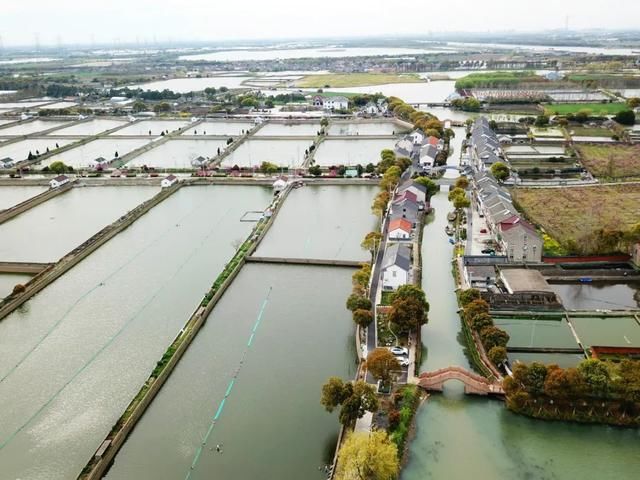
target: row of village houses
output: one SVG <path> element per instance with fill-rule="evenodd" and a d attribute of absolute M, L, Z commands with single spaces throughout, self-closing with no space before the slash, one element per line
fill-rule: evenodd
<path fill-rule="evenodd" d="M 509 261 L 514 262 L 534 263 L 541 262 L 543 250 L 543 240 L 532 225 L 523 218 L 514 206 L 511 195 L 493 176 L 490 172 L 490 166 L 501 160 L 501 150 L 500 143 L 495 132 L 490 128 L 488 120 L 484 117 L 480 117 L 473 125 L 469 142 L 472 165 L 474 171 L 473 180 L 473 199 L 480 215 L 486 219 L 488 227 Z"/>
<path fill-rule="evenodd" d="M 397 156 L 409 158 L 425 173 L 430 173 L 435 166 L 437 157 L 443 150 L 445 145 L 444 140 L 432 136 L 428 136 L 419 130 L 416 130 L 408 134 L 396 143 L 394 151 Z"/>
<path fill-rule="evenodd" d="M 416 230 L 421 226 L 420 217 L 424 212 L 429 210 L 426 187 L 409 180 L 398 187 L 390 206 L 388 214 L 387 244 L 382 263 L 382 290 L 393 290 L 412 281 L 412 255 L 413 241 L 420 233 Z"/>

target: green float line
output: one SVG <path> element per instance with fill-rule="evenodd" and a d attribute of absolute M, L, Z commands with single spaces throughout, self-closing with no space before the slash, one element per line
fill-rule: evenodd
<path fill-rule="evenodd" d="M 67 317 L 80 303 L 83 300 L 100 287 L 105 285 L 105 282 L 109 280 L 143 254 L 148 252 L 148 249 L 157 243 L 175 228 L 173 225 L 162 232 L 162 233 L 114 271 L 79 297 L 45 333 L 36 344 L 25 353 L 0 379 L 0 384 L 13 374 L 46 340 L 60 325 Z M 197 206 L 179 219 L 178 224 L 191 215 L 197 210 L 204 206 L 206 202 L 203 202 Z"/>
<path fill-rule="evenodd" d="M 0 450 L 4 449 L 8 444 L 50 405 L 55 401 L 62 392 L 68 386 L 94 362 L 99 356 L 104 351 L 117 340 L 120 336 L 159 295 L 164 289 L 182 270 L 195 256 L 200 250 L 208 239 L 215 231 L 222 219 L 230 212 L 229 208 L 220 218 L 203 239 L 198 247 L 195 248 L 187 258 L 160 288 L 135 312 L 110 339 L 91 356 L 88 361 L 77 370 L 43 405 L 18 428 L 0 443 Z"/>
<path fill-rule="evenodd" d="M 245 358 L 251 345 L 257 329 L 261 322 L 272 290 L 270 286 L 266 296 L 263 301 L 255 323 L 252 330 L 247 346 L 243 352 L 239 365 L 232 377 L 223 398 L 220 403 L 205 435 L 197 450 L 189 470 L 185 476 L 185 480 L 190 480 L 194 470 L 199 462 L 203 451 L 215 426 L 221 415 L 227 399 L 232 391 L 241 369 L 244 365 Z"/>

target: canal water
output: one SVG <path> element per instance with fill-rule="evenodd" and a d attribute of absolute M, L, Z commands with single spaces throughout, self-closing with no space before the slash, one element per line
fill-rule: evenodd
<path fill-rule="evenodd" d="M 183 187 L 33 298 L 21 308 L 0 322 L 0 479 L 65 480 L 76 477 L 146 379 L 223 267 L 250 232 L 254 224 L 239 221 L 246 211 L 265 209 L 272 197 L 271 188 L 236 186 Z"/>
<path fill-rule="evenodd" d="M 371 204 L 378 188 L 374 186 L 306 186 L 290 193 L 275 222 L 256 252 L 256 256 L 323 259 L 328 260 L 342 260 L 367 261 L 371 255 L 360 246 L 365 235 L 376 228 L 376 218 L 371 212 Z"/>
<path fill-rule="evenodd" d="M 338 433 L 337 416 L 326 413 L 319 403 L 321 387 L 329 376 L 352 378 L 355 373 L 353 324 L 343 302 L 351 287 L 352 269 L 321 267 L 247 264 L 217 306 L 175 370 L 118 455 L 107 477 L 111 480 L 146 478 L 173 480 L 185 478 L 217 411 L 235 371 L 239 371 L 232 389 L 190 476 L 192 480 L 213 478 L 242 480 L 321 479 L 325 476 L 318 468 L 330 460 Z M 258 318 L 260 322 L 250 348 L 246 351 L 247 341 Z M 216 445 L 222 445 L 222 453 L 215 452 Z"/>
<path fill-rule="evenodd" d="M 537 421 L 510 413 L 500 401 L 463 395 L 463 385 L 456 381 L 449 381 L 442 394 L 432 394 L 417 412 L 415 437 L 410 444 L 408 462 L 401 475 L 402 480 L 446 479 L 453 480 L 481 479 L 572 480 L 578 478 L 595 478 L 636 479 L 640 470 L 640 457 L 638 453 L 640 430 L 626 430 L 604 426 L 593 426 L 556 422 Z M 423 265 L 423 287 L 430 303 L 429 322 L 422 330 L 423 356 L 421 371 L 430 371 L 451 365 L 470 368 L 465 356 L 451 270 L 452 248 L 444 231 L 447 213 L 451 208 L 447 199 L 447 192 L 440 192 L 431 200 L 436 212 L 429 218 L 425 227 L 422 247 Z"/>
<path fill-rule="evenodd" d="M 131 186 L 115 187 L 77 187 L 56 196 L 0 225 L 0 261 L 49 262 L 56 261 L 102 229 L 158 192 L 158 187 Z"/>

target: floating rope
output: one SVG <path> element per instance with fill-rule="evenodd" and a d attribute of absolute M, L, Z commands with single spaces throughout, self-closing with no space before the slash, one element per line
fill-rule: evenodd
<path fill-rule="evenodd" d="M 199 445 L 189 470 L 185 476 L 185 480 L 190 480 L 194 470 L 199 462 L 203 451 L 213 430 L 223 411 L 226 401 L 231 393 L 242 367 L 244 366 L 244 362 L 255 337 L 258 328 L 262 320 L 264 312 L 268 303 L 272 288 L 270 286 L 267 294 L 263 301 L 256 320 L 252 329 L 249 339 L 243 352 L 238 366 L 234 372 L 223 397 L 210 423 L 207 431 L 200 445 Z"/>

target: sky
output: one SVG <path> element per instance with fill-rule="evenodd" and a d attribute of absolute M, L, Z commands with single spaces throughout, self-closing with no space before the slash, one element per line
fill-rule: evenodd
<path fill-rule="evenodd" d="M 24 45 L 95 44 L 146 43 L 174 41 L 222 41 L 227 40 L 314 37 L 371 36 L 404 34 L 409 35 L 454 31 L 482 32 L 511 30 L 522 31 L 563 28 L 568 14 L 570 29 L 604 28 L 609 29 L 639 28 L 640 0 L 608 0 L 605 4 L 591 0 L 452 0 L 438 2 L 425 0 L 319 0 L 302 2 L 298 0 L 241 0 L 237 1 L 203 0 L 170 1 L 166 0 L 105 0 L 101 2 L 82 0 L 63 0 L 56 2 L 49 0 L 2 0 L 0 11 L 0 36 L 4 46 Z"/>

